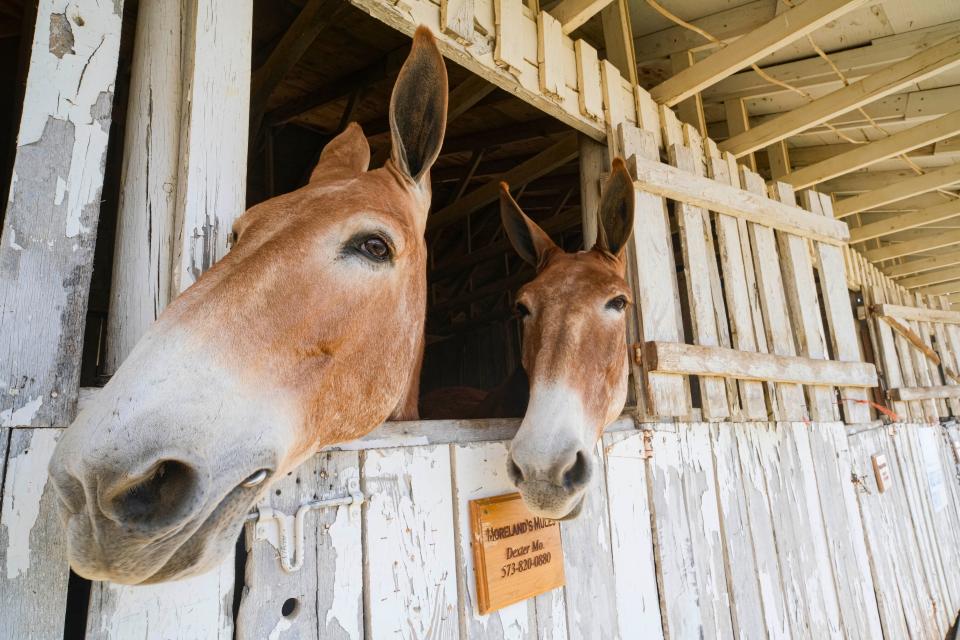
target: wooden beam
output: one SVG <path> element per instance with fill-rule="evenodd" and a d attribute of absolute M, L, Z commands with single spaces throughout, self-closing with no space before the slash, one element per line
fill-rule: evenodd
<path fill-rule="evenodd" d="M 561 23 L 563 33 L 568 35 L 584 24 L 591 18 L 612 2 L 614 0 L 563 0 L 547 12 Z"/>
<path fill-rule="evenodd" d="M 308 0 L 267 59 L 252 75 L 251 81 L 250 100 L 252 129 L 257 131 L 269 97 L 287 74 L 293 68 L 323 30 L 335 22 L 348 3 L 341 0 Z"/>
<path fill-rule="evenodd" d="M 703 177 L 697 176 L 662 163 L 633 156 L 627 162 L 636 178 L 635 185 L 641 190 L 770 227 L 832 244 L 844 244 L 849 236 L 848 228 L 842 222 L 821 216 L 813 216 L 801 208 L 770 200 L 765 197 Z"/>
<path fill-rule="evenodd" d="M 739 98 L 732 98 L 724 102 L 724 109 L 726 120 L 728 135 L 737 135 L 750 129 L 750 120 L 744 99 Z M 756 157 L 751 153 L 744 156 L 744 162 L 752 171 L 757 172 Z M 701 109 L 702 107 L 702 96 L 701 98 Z"/>
<path fill-rule="evenodd" d="M 960 293 L 960 280 L 955 280 L 953 281 L 949 281 L 938 284 L 920 288 L 919 287 L 918 292 L 924 295 L 934 296 L 951 294 L 956 293 Z"/>
<path fill-rule="evenodd" d="M 893 216 L 882 221 L 850 229 L 850 243 L 857 243 L 885 236 L 960 216 L 960 199 L 953 199 L 938 205 L 915 212 Z"/>
<path fill-rule="evenodd" d="M 802 4 L 784 12 L 736 41 L 659 84 L 650 91 L 652 97 L 659 103 L 673 106 L 695 94 L 759 60 L 790 42 L 800 38 L 853 9 L 863 5 L 864 0 L 807 0 Z"/>
<path fill-rule="evenodd" d="M 813 385 L 857 387 L 874 387 L 878 385 L 875 365 L 870 363 L 858 362 L 844 362 L 753 352 L 743 352 L 728 348 L 660 342 L 645 342 L 637 355 L 647 371 L 676 374 L 718 376 L 742 379 Z"/>
<path fill-rule="evenodd" d="M 776 15 L 777 5 L 781 4 L 776 0 L 753 0 L 753 1 L 689 21 L 693 25 L 712 35 L 723 43 L 737 38 L 772 20 Z M 643 63 L 666 57 L 678 52 L 690 50 L 698 51 L 719 46 L 684 26 L 676 25 L 651 33 L 639 36 L 634 39 L 636 56 L 639 63 Z"/>
<path fill-rule="evenodd" d="M 892 244 L 876 249 L 866 251 L 864 255 L 870 262 L 878 262 L 911 255 L 935 249 L 960 243 L 960 230 L 946 232 L 933 232 L 908 241 Z"/>
<path fill-rule="evenodd" d="M 704 138 L 708 135 L 702 100 L 698 92 L 676 105 L 676 111 L 680 121 L 692 125 Z M 670 59 L 673 73 L 677 73 L 682 70 L 691 67 L 694 63 L 693 52 L 687 51 L 673 54 Z"/>
<path fill-rule="evenodd" d="M 791 169 L 791 157 L 785 141 L 781 140 L 773 144 L 766 148 L 771 177 L 774 181 L 784 181 L 784 179 L 789 173 Z"/>
<path fill-rule="evenodd" d="M 764 73 L 774 79 L 802 89 L 840 85 L 840 81 L 834 69 L 833 64 L 852 82 L 884 69 L 956 34 L 960 28 L 960 21 L 954 21 L 890 36 L 878 38 L 868 45 L 829 53 L 830 63 L 818 56 L 811 56 L 800 60 L 764 67 Z M 792 93 L 791 89 L 771 82 L 751 69 L 732 76 L 703 91 L 705 101 L 715 103 L 734 97 L 741 97 L 746 99 Z"/>
<path fill-rule="evenodd" d="M 901 279 L 896 282 L 901 286 L 910 289 L 946 282 L 951 280 L 960 279 L 960 265 L 954 267 L 931 271 L 918 275 Z M 960 255 L 957 260 L 960 261 Z"/>
<path fill-rule="evenodd" d="M 887 394 L 888 399 L 892 401 L 913 401 L 931 399 L 943 399 L 956 398 L 960 397 L 960 385 L 948 385 L 946 386 L 922 387 L 904 387 L 888 389 Z"/>
<path fill-rule="evenodd" d="M 879 315 L 879 317 L 891 327 L 896 332 L 904 338 L 915 348 L 923 353 L 925 357 L 937 366 L 941 364 L 940 358 L 931 348 L 926 345 L 921 336 L 917 334 L 914 330 L 892 317 Z"/>
<path fill-rule="evenodd" d="M 636 61 L 633 45 L 633 37 L 628 0 L 615 0 L 602 9 L 601 16 L 606 54 L 606 58 L 620 71 L 621 76 L 629 82 L 631 86 L 637 85 L 638 79 Z"/>
<path fill-rule="evenodd" d="M 922 273 L 936 269 L 960 264 L 960 250 L 930 257 L 906 261 L 896 265 L 887 266 L 882 268 L 883 273 L 892 278 L 896 278 L 918 273 Z"/>
<path fill-rule="evenodd" d="M 499 180 L 493 180 L 467 194 L 456 202 L 428 216 L 428 229 L 432 231 L 449 225 L 490 203 L 496 201 L 499 196 L 499 181 L 505 181 L 513 188 L 517 188 L 550 172 L 554 169 L 576 158 L 579 152 L 577 136 L 571 133 L 564 136 L 561 140 L 502 175 Z"/>
<path fill-rule="evenodd" d="M 898 63 L 759 125 L 746 132 L 730 138 L 719 145 L 722 150 L 729 151 L 738 157 L 826 121 L 839 114 L 854 109 L 960 64 L 960 35 L 955 35 Z"/>
<path fill-rule="evenodd" d="M 835 216 L 840 218 L 860 212 L 872 209 L 917 195 L 945 187 L 960 181 L 960 162 L 903 181 L 899 181 L 860 195 L 840 200 L 834 205 Z"/>
<path fill-rule="evenodd" d="M 478 75 L 471 74 L 466 80 L 462 82 L 449 93 L 447 123 L 454 121 L 485 97 L 494 91 L 497 87 Z"/>
<path fill-rule="evenodd" d="M 956 324 L 960 324 L 960 312 L 948 311 L 918 307 L 914 307 L 891 304 L 875 304 L 870 307 L 871 313 L 880 316 L 885 316 L 901 320 L 927 322 Z"/>
<path fill-rule="evenodd" d="M 858 146 L 846 152 L 812 165 L 793 171 L 780 179 L 792 185 L 796 188 L 805 188 L 843 174 L 852 172 L 874 163 L 912 150 L 924 145 L 936 142 L 960 133 L 960 111 L 955 111 L 941 117 L 899 132 L 882 139 Z"/>

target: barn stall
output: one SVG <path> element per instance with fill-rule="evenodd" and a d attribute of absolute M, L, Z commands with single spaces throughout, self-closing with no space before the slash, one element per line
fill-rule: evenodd
<path fill-rule="evenodd" d="M 5 119 L 2 185 L 8 185 L 0 247 L 0 463 L 0 636 L 14 638 L 283 638 L 946 637 L 960 609 L 960 338 L 958 234 L 956 76 L 960 60 L 960 11 L 949 3 L 723 2 L 444 0 L 185 1 L 181 3 L 5 2 L 1 4 Z M 452 385 L 497 386 L 518 365 L 520 332 L 511 310 L 515 289 L 532 277 L 499 231 L 496 183 L 508 180 L 525 210 L 570 251 L 593 243 L 599 188 L 613 154 L 627 158 L 637 193 L 630 275 L 633 290 L 631 402 L 596 448 L 603 470 L 579 519 L 560 524 L 565 585 L 480 616 L 469 501 L 512 492 L 504 457 L 518 420 L 388 422 L 363 439 L 321 453 L 273 487 L 231 558 L 212 573 L 169 586 L 125 587 L 87 581 L 69 572 L 46 467 L 58 437 L 167 303 L 229 249 L 231 223 L 246 207 L 303 184 L 322 146 L 353 119 L 362 123 L 378 163 L 387 151 L 386 101 L 415 26 L 422 23 L 438 34 L 451 81 L 446 145 L 433 172 L 425 390 Z M 281 544 L 283 521 L 309 502 L 303 544 Z"/>

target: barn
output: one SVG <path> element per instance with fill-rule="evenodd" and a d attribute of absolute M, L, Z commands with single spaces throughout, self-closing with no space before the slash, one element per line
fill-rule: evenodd
<path fill-rule="evenodd" d="M 960 4 L 949 0 L 393 0 L 0 0 L 0 502 L 0 638 L 25 638 L 539 638 L 954 638 L 960 609 L 960 306 L 960 21 Z M 522 333 L 514 312 L 515 293 L 535 272 L 514 253 L 500 225 L 498 182 L 508 181 L 521 207 L 561 246 L 571 251 L 594 245 L 601 188 L 615 156 L 624 158 L 633 181 L 635 227 L 627 250 L 633 305 L 628 308 L 629 399 L 597 444 L 598 472 L 579 517 L 559 524 L 563 585 L 490 609 L 478 562 L 471 502 L 514 492 L 504 461 L 520 420 L 497 418 L 387 422 L 362 438 L 324 449 L 271 487 L 227 560 L 210 573 L 168 584 L 128 586 L 86 580 L 70 570 L 47 467 L 60 436 L 115 371 L 166 306 L 231 249 L 231 224 L 245 209 L 303 185 L 324 146 L 354 120 L 362 125 L 377 165 L 389 154 L 389 95 L 418 24 L 437 37 L 450 82 L 446 138 L 432 175 L 423 389 L 497 386 L 519 366 Z M 304 506 L 303 535 L 291 541 L 284 528 Z"/>

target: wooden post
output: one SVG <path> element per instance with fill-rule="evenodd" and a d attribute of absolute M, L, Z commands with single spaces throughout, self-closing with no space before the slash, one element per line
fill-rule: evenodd
<path fill-rule="evenodd" d="M 3 612 L 3 635 L 11 637 L 53 637 L 62 634 L 68 575 L 61 525 L 55 511 L 56 497 L 47 479 L 47 465 L 61 430 L 42 427 L 64 427 L 72 421 L 76 410 L 82 344 L 110 125 L 122 19 L 122 2 L 103 3 L 40 0 L 7 207 L 0 245 L 0 426 L 4 452 L 9 437 L 11 451 L 4 490 L 0 529 L 5 540 L 0 552 L 0 608 Z M 41 427 L 7 432 L 5 427 Z"/>
<path fill-rule="evenodd" d="M 252 22 L 252 0 L 185 0 L 181 3 L 144 3 L 138 16 L 123 172 L 123 194 L 119 215 L 107 349 L 109 370 L 113 372 L 168 303 L 225 254 L 233 222 L 245 209 Z M 184 618 L 191 617 L 191 632 L 199 637 L 230 638 L 233 634 L 232 615 L 222 604 L 231 601 L 234 581 L 233 555 L 216 570 L 176 584 L 130 588 L 106 583 L 94 583 L 88 615 L 88 634 L 106 629 L 119 633 L 149 622 L 151 634 L 177 636 Z"/>

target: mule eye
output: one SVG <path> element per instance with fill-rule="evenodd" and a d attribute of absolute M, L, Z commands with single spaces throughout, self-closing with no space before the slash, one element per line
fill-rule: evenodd
<path fill-rule="evenodd" d="M 391 257 L 391 249 L 388 243 L 380 236 L 371 236 L 362 240 L 357 247 L 359 251 L 367 257 L 378 262 L 383 262 L 387 260 Z"/>
<path fill-rule="evenodd" d="M 622 295 L 614 298 L 607 302 L 606 307 L 613 310 L 618 311 L 623 311 L 626 307 L 628 303 L 627 298 Z"/>
<path fill-rule="evenodd" d="M 530 315 L 530 311 L 524 304 L 520 303 L 516 303 L 515 308 L 515 312 L 517 317 L 522 319 Z"/>

